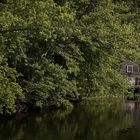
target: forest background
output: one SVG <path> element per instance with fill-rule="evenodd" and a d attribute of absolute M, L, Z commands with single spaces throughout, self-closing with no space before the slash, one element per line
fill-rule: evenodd
<path fill-rule="evenodd" d="M 122 95 L 128 92 L 130 86 L 127 80 L 123 78 L 119 71 L 119 65 L 121 61 L 128 59 L 132 60 L 140 64 L 140 0 L 79 0 L 81 1 L 73 0 L 0 0 L 0 113 L 15 113 L 17 104 L 24 103 L 29 104 L 34 107 L 61 108 L 68 108 L 73 106 L 72 102 L 77 100 L 81 97 L 90 96 L 90 97 L 95 96 Z"/>

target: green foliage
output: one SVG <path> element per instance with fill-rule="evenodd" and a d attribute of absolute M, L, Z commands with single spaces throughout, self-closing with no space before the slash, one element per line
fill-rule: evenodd
<path fill-rule="evenodd" d="M 18 100 L 22 100 L 24 97 L 23 93 L 22 95 L 22 90 L 18 83 L 16 83 L 16 80 L 18 75 L 16 71 L 14 69 L 10 68 L 5 64 L 2 63 L 5 63 L 2 57 L 0 57 L 0 113 L 6 113 L 15 112 L 15 101 Z"/>
<path fill-rule="evenodd" d="M 132 59 L 139 60 L 139 29 L 138 25 L 139 17 L 139 6 L 131 1 L 116 1 L 108 0 L 96 1 L 86 0 L 78 1 L 74 0 L 70 1 L 64 0 L 59 1 L 55 0 L 34 0 L 36 1 L 28 0 L 8 0 L 0 2 L 0 56 L 1 60 L 0 67 L 0 80 L 2 84 L 0 86 L 1 90 L 0 94 L 1 106 L 0 111 L 14 112 L 15 108 L 16 102 L 25 97 L 24 102 L 28 102 L 34 106 L 44 107 L 43 106 L 59 108 L 65 106 L 71 106 L 70 101 L 74 101 L 78 99 L 80 94 L 82 96 L 88 95 L 115 94 L 127 92 L 127 91 L 130 86 L 124 78 L 119 74 L 119 62 L 125 59 Z M 133 8 L 134 5 L 137 8 Z"/>
<path fill-rule="evenodd" d="M 126 13 L 129 9 L 127 3 L 123 3 L 115 4 L 110 1 L 103 1 L 99 2 L 97 7 L 87 15 L 83 15 L 81 19 L 81 34 L 79 38 L 81 42 L 81 49 L 84 55 L 85 61 L 81 64 L 80 83 L 81 88 L 81 92 L 88 95 L 95 94 L 117 94 L 126 92 L 130 85 L 126 82 L 123 79 L 119 72 L 119 64 L 121 60 L 126 59 L 130 59 L 134 57 L 136 60 L 136 55 L 139 51 L 138 47 L 139 45 L 139 41 L 138 39 L 139 33 L 135 31 L 135 27 L 133 24 L 122 20 L 126 17 L 129 18 L 129 13 L 124 15 L 123 15 L 122 11 Z"/>

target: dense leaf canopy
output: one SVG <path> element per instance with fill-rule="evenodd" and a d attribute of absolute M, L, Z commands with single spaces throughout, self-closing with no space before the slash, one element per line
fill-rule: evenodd
<path fill-rule="evenodd" d="M 126 80 L 122 76 L 119 72 L 119 63 L 126 59 L 130 59 L 139 62 L 140 26 L 140 6 L 138 0 L 129 0 L 125 1 L 115 0 L 104 0 L 100 1 L 94 0 L 83 0 L 79 1 L 73 0 L 70 1 L 66 0 L 1 0 L 0 3 L 0 113 L 9 112 L 15 112 L 15 107 L 17 103 L 24 102 L 41 108 L 44 107 L 49 107 L 66 108 L 72 106 L 71 101 L 77 100 L 80 96 L 84 96 L 120 94 L 125 94 L 130 86 Z"/>

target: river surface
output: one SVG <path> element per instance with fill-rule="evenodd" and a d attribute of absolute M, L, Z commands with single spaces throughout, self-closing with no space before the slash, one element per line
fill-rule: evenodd
<path fill-rule="evenodd" d="M 67 111 L 49 112 L 45 111 L 44 113 L 33 113 L 21 115 L 17 115 L 13 117 L 8 117 L 0 118 L 0 140 L 140 140 L 140 102 L 128 101 L 116 101 L 116 99 L 111 99 L 107 98 L 109 99 L 86 100 L 76 105 L 72 111 Z"/>

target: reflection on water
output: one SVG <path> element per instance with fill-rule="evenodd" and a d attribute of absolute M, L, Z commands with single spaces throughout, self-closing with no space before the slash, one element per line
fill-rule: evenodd
<path fill-rule="evenodd" d="M 131 117 L 133 121 L 137 123 L 138 120 L 139 122 L 140 116 L 140 102 L 131 102 L 133 101 L 129 102 L 131 101 L 124 103 L 122 107 L 122 109 L 125 114 L 129 114 L 129 117 Z"/>
<path fill-rule="evenodd" d="M 73 111 L 61 112 L 47 112 L 38 114 L 34 114 L 22 115 L 11 118 L 0 118 L 0 140 L 140 140 L 140 102 L 136 102 L 128 101 L 127 102 L 121 101 L 117 101 L 114 99 L 101 99 L 99 100 L 83 101 L 75 107 Z"/>

